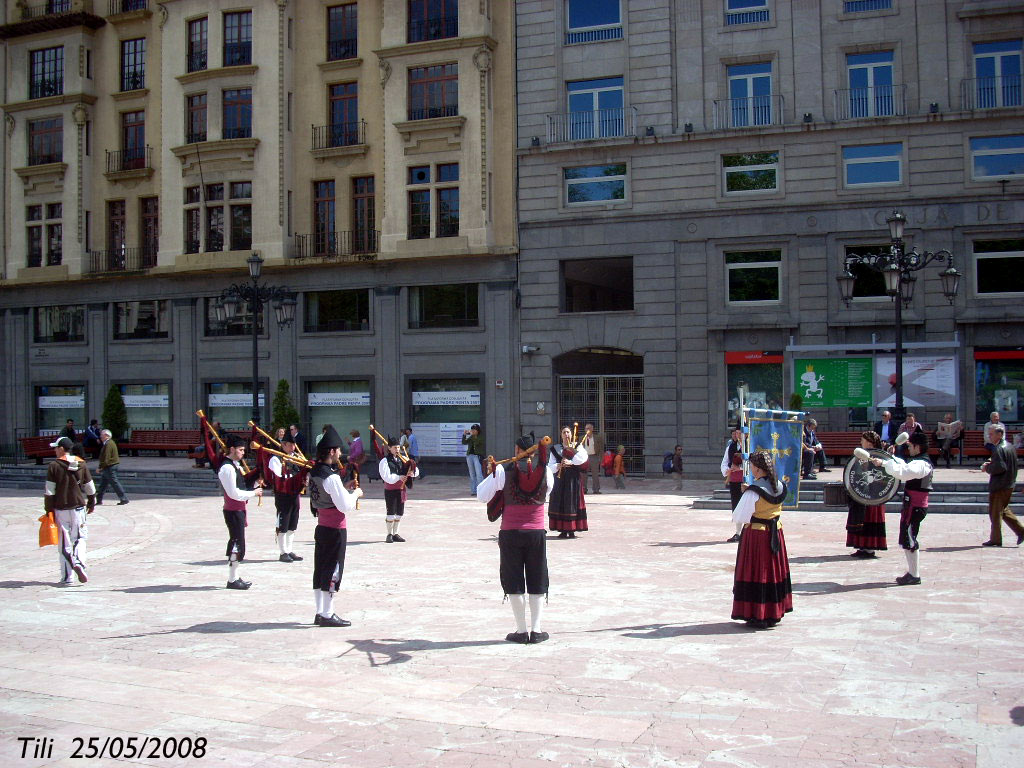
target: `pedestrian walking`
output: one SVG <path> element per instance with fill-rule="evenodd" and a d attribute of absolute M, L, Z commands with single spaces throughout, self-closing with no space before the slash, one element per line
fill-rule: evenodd
<path fill-rule="evenodd" d="M 990 430 L 993 446 L 990 459 L 982 464 L 981 470 L 989 474 L 989 501 L 990 537 L 982 546 L 997 547 L 1002 546 L 1002 521 L 1006 524 L 1017 537 L 1016 543 L 1018 547 L 1024 540 L 1024 528 L 1010 509 L 1009 504 L 1016 482 L 1018 467 L 1016 449 L 1005 440 L 1005 426 L 1001 423 L 995 423 Z"/>
<path fill-rule="evenodd" d="M 87 535 L 87 517 L 95 507 L 96 491 L 92 478 L 85 461 L 71 453 L 74 445 L 68 437 L 60 437 L 49 446 L 55 449 L 56 460 L 48 464 L 44 496 L 44 509 L 52 514 L 59 531 L 58 553 L 60 558 L 61 587 L 73 585 L 72 574 L 76 575 L 79 582 L 86 583 L 88 579 L 85 562 Z"/>
<path fill-rule="evenodd" d="M 119 499 L 118 505 L 124 505 L 129 503 L 128 499 L 118 476 L 119 454 L 117 444 L 112 438 L 112 434 L 110 430 L 105 429 L 100 431 L 101 447 L 99 461 L 99 469 L 101 473 L 101 478 L 96 500 L 96 505 L 102 505 L 103 496 L 108 486 L 113 488 Z"/>

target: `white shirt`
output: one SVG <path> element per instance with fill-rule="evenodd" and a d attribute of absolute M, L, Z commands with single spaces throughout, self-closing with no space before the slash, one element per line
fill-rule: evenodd
<path fill-rule="evenodd" d="M 324 483 L 324 488 L 329 494 L 336 508 L 341 511 L 347 513 L 355 509 L 356 501 L 363 496 L 363 490 L 359 487 L 350 492 L 345 488 L 341 474 L 332 474 Z"/>
<path fill-rule="evenodd" d="M 477 500 L 484 503 L 490 502 L 492 498 L 504 488 L 505 484 L 505 471 L 503 465 L 498 464 L 495 468 L 494 473 L 486 476 L 477 486 Z M 548 490 L 545 499 L 545 503 L 550 496 L 554 481 L 554 476 L 550 462 L 546 468 L 546 481 Z"/>
<path fill-rule="evenodd" d="M 756 492 L 748 489 L 742 495 L 733 513 L 733 522 L 738 523 L 745 524 L 749 522 L 755 510 L 756 501 L 759 497 Z M 776 479 L 775 493 L 779 495 L 782 491 L 782 484 Z"/>
<path fill-rule="evenodd" d="M 933 466 L 927 461 L 916 459 L 906 462 L 900 458 L 895 456 L 887 460 L 883 461 L 882 466 L 889 475 L 903 481 L 923 478 L 933 471 Z"/>
<path fill-rule="evenodd" d="M 388 464 L 387 457 L 383 457 L 379 463 L 378 468 L 381 479 L 384 483 L 391 484 L 397 483 L 407 475 L 399 475 L 392 473 Z M 419 477 L 419 470 L 417 465 L 411 476 L 413 479 Z"/>
<path fill-rule="evenodd" d="M 228 460 L 223 463 L 217 474 L 226 495 L 233 500 L 245 502 L 252 498 L 256 497 L 257 493 L 255 490 L 248 490 L 237 487 L 236 480 L 236 467 L 238 466 L 235 462 Z"/>
<path fill-rule="evenodd" d="M 725 449 L 720 467 L 723 478 L 728 476 L 731 469 L 730 462 L 729 451 L 734 442 L 731 439 Z M 740 446 L 735 450 L 740 451 Z"/>
<path fill-rule="evenodd" d="M 570 460 L 572 465 L 577 466 L 584 464 L 587 460 L 589 455 L 583 447 L 580 446 L 575 449 L 576 453 Z M 549 470 L 556 471 L 560 463 L 556 458 L 553 451 L 549 451 L 548 466 Z"/>

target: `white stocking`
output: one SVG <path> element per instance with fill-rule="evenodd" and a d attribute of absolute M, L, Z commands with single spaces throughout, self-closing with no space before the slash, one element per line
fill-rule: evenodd
<path fill-rule="evenodd" d="M 531 632 L 541 632 L 541 619 L 543 611 L 543 603 L 544 595 L 540 594 L 530 594 L 529 599 L 531 618 Z"/>
<path fill-rule="evenodd" d="M 737 536 L 741 535 L 744 523 L 740 522 L 736 522 L 738 523 L 735 523 L 736 530 L 736 534 Z"/>
<path fill-rule="evenodd" d="M 516 633 L 527 633 L 526 612 L 526 596 L 522 594 L 512 594 L 508 596 L 514 616 L 516 624 Z"/>
<path fill-rule="evenodd" d="M 915 577 L 919 577 L 919 550 L 905 550 L 906 557 L 908 565 L 908 570 L 911 576 Z"/>
<path fill-rule="evenodd" d="M 398 531 L 400 523 L 402 518 L 398 518 L 393 521 L 393 533 L 398 535 Z"/>
<path fill-rule="evenodd" d="M 318 589 L 314 589 L 314 596 L 316 608 L 316 614 L 323 614 L 323 603 L 322 598 L 323 592 Z"/>
<path fill-rule="evenodd" d="M 334 592 L 322 591 L 321 594 L 322 605 L 321 616 L 329 619 L 333 614 L 333 604 Z"/>

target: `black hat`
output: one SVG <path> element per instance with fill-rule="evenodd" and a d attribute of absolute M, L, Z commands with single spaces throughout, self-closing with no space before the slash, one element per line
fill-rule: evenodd
<path fill-rule="evenodd" d="M 390 447 L 394 447 L 400 444 L 398 439 L 393 436 L 389 435 L 387 439 L 387 445 Z"/>
<path fill-rule="evenodd" d="M 928 436 L 923 432 L 916 432 L 910 436 L 909 442 L 917 446 L 922 449 L 928 449 Z"/>
<path fill-rule="evenodd" d="M 344 443 L 341 437 L 333 426 L 328 426 L 317 446 L 318 450 L 323 449 L 343 448 Z"/>
<path fill-rule="evenodd" d="M 525 435 L 516 440 L 516 445 L 520 450 L 524 451 L 534 446 L 535 442 L 535 437 L 532 431 L 529 435 Z"/>
<path fill-rule="evenodd" d="M 239 447 L 245 447 L 246 443 L 245 440 L 238 436 L 230 433 L 224 434 L 223 440 L 227 449 L 231 449 Z"/>
<path fill-rule="evenodd" d="M 66 437 L 60 437 L 53 443 L 49 444 L 51 448 L 61 447 L 63 449 L 67 452 L 71 451 L 73 447 L 73 443 L 70 438 Z"/>

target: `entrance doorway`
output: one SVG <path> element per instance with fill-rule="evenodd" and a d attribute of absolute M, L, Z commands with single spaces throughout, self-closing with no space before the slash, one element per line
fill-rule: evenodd
<path fill-rule="evenodd" d="M 643 358 L 628 351 L 610 348 L 583 348 L 561 355 L 553 361 L 556 378 L 558 428 L 578 422 L 580 438 L 586 423 L 593 423 L 596 430 L 605 433 L 607 449 L 615 450 L 618 445 L 625 446 L 625 465 L 628 475 L 643 475 L 645 470 L 644 449 L 644 391 Z"/>

